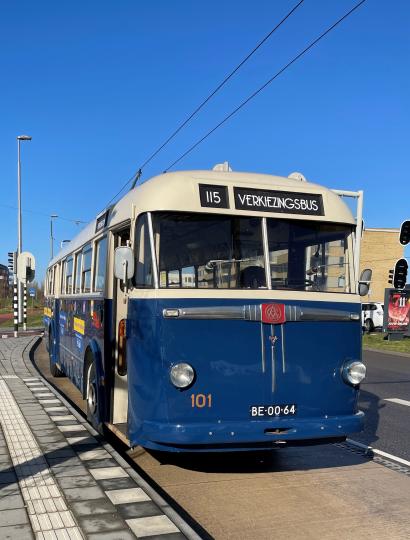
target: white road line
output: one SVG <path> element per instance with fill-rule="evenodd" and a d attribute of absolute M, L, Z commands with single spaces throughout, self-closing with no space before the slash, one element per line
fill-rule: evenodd
<path fill-rule="evenodd" d="M 409 406 L 410 408 L 410 401 L 405 400 L 397 398 L 385 398 L 384 401 L 386 401 L 399 404 L 402 405 Z"/>
<path fill-rule="evenodd" d="M 402 464 L 407 466 L 410 467 L 410 461 L 408 461 L 404 459 L 385 452 L 351 439 L 347 438 L 346 441 L 347 442 L 362 449 L 369 451 L 370 450 L 375 454 L 382 456 Z"/>

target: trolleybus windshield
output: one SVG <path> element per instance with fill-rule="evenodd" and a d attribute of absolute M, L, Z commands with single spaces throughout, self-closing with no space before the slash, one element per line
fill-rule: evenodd
<path fill-rule="evenodd" d="M 152 214 L 160 288 L 247 289 L 267 289 L 265 260 L 269 260 L 271 284 L 272 289 L 332 292 L 351 292 L 350 263 L 352 259 L 348 239 L 352 231 L 349 225 L 330 224 L 323 222 L 267 218 L 267 242 L 263 242 L 262 219 L 255 217 L 207 214 L 157 212 Z M 264 244 L 268 252 L 266 258 Z"/>

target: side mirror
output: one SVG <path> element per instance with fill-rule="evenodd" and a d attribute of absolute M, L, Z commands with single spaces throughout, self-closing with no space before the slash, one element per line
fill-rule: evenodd
<path fill-rule="evenodd" d="M 372 274 L 372 270 L 370 269 L 364 269 L 361 274 L 359 281 L 359 289 L 358 291 L 360 296 L 365 296 L 367 295 L 369 291 Z"/>
<path fill-rule="evenodd" d="M 125 246 L 120 246 L 115 249 L 114 258 L 114 274 L 116 278 L 123 280 L 125 284 L 134 274 L 134 256 L 133 251 L 131 247 Z"/>

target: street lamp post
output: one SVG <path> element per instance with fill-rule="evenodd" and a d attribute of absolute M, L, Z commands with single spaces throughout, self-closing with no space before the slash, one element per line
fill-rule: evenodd
<path fill-rule="evenodd" d="M 53 259 L 53 248 L 54 244 L 53 229 L 53 219 L 58 218 L 58 215 L 54 214 L 53 213 L 50 217 L 50 260 Z"/>
<path fill-rule="evenodd" d="M 17 136 L 18 148 L 18 213 L 18 254 L 22 253 L 22 223 L 21 200 L 21 158 L 20 145 L 21 141 L 31 141 L 33 137 L 26 135 Z M 19 322 L 21 325 L 23 317 L 23 311 L 22 298 L 23 294 L 22 283 L 19 282 L 18 286 L 18 290 Z"/>

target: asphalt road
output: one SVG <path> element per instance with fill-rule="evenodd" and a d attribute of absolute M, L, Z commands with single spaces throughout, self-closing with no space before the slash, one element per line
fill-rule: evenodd
<path fill-rule="evenodd" d="M 367 375 L 365 381 L 361 386 L 361 390 L 359 402 L 360 408 L 366 413 L 365 430 L 362 434 L 353 434 L 351 438 L 393 455 L 410 461 L 410 355 L 404 356 L 393 355 L 380 352 L 363 351 L 363 358 L 367 368 Z M 408 405 L 386 401 L 393 398 L 407 401 Z"/>

